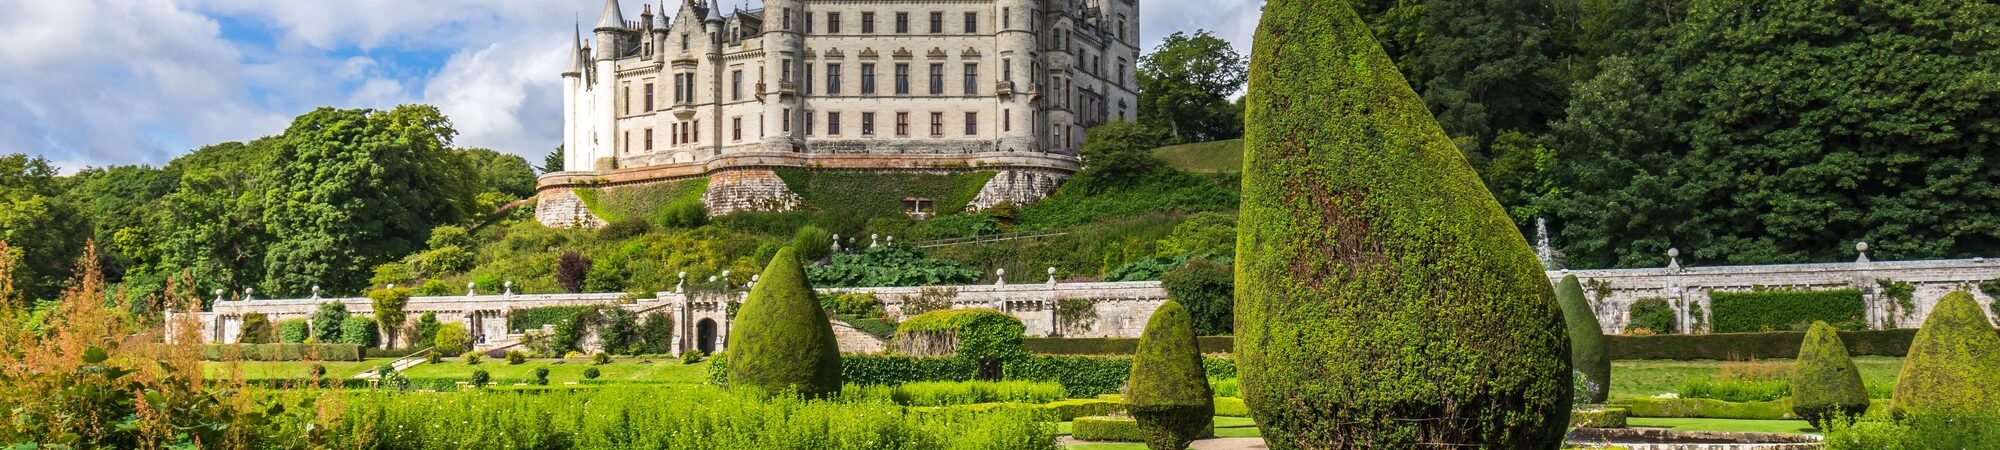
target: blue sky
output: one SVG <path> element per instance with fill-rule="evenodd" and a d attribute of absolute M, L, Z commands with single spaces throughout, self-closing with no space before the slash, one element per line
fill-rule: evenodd
<path fill-rule="evenodd" d="M 0 0 L 0 65 L 0 153 L 35 153 L 56 162 L 67 174 L 83 167 L 128 164 L 160 164 L 203 145 L 280 133 L 292 118 L 315 107 L 380 108 L 409 103 L 434 103 L 453 119 L 459 145 L 487 147 L 539 160 L 560 140 L 559 78 L 574 19 L 595 24 L 604 0 Z M 1246 52 L 1262 0 L 1142 0 L 1142 36 L 1148 49 L 1169 33 L 1208 28 Z M 620 0 L 626 14 L 636 16 L 645 1 Z"/>

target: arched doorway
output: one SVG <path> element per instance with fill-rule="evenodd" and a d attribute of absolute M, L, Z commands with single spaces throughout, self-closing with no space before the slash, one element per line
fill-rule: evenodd
<path fill-rule="evenodd" d="M 715 344 L 717 333 L 717 324 L 711 319 L 703 319 L 696 324 L 696 348 L 704 354 L 713 354 L 715 350 Z"/>

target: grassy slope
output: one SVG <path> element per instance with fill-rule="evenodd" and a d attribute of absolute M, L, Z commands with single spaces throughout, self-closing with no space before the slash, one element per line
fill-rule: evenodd
<path fill-rule="evenodd" d="M 1685 361 L 1632 360 L 1613 361 L 1611 399 L 1646 397 L 1675 391 L 1684 380 L 1699 377 L 1715 377 L 1727 362 L 1709 360 Z M 1902 363 L 1901 357 L 1860 356 L 1853 359 L 1866 384 L 1888 386 L 1893 385 Z M 1776 364 L 1789 364 L 1789 361 L 1771 361 Z"/>
<path fill-rule="evenodd" d="M 1212 173 L 1236 173 L 1241 171 L 1243 164 L 1242 139 L 1227 140 L 1186 144 L 1164 147 L 1153 150 L 1153 155 L 1174 167 L 1193 172 Z"/>

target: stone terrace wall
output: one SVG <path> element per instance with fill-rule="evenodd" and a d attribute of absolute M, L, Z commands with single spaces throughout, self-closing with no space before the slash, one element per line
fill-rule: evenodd
<path fill-rule="evenodd" d="M 1595 270 L 1564 270 L 1547 272 L 1551 281 L 1556 282 L 1566 275 L 1575 275 L 1583 283 L 1586 295 L 1594 304 L 1601 325 L 1607 333 L 1621 332 L 1630 319 L 1629 309 L 1633 302 L 1643 298 L 1664 298 L 1675 308 L 1682 333 L 1708 331 L 1704 329 L 1689 329 L 1695 310 L 1704 318 L 1712 318 L 1709 293 L 1747 291 L 1760 287 L 1815 290 L 1858 288 L 1863 293 L 1867 322 L 1874 328 L 1914 328 L 1920 326 L 1938 301 L 1949 292 L 1967 290 L 1989 311 L 1994 299 L 1979 290 L 1979 283 L 2000 279 L 2000 262 L 1981 258 L 1946 260 L 1871 262 L 1864 257 L 1856 262 L 1844 263 L 1704 267 L 1681 267 L 1676 263 L 1664 268 Z M 1880 291 L 1878 280 L 1906 282 L 1915 287 L 1913 311 L 1898 312 L 1894 301 Z"/>

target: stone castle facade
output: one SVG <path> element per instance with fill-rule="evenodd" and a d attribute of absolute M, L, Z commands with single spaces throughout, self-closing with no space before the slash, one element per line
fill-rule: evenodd
<path fill-rule="evenodd" d="M 546 224 L 566 227 L 598 225 L 571 190 L 708 177 L 710 213 L 790 209 L 801 203 L 769 169 L 798 166 L 815 170 L 888 170 L 934 172 L 989 170 L 999 172 L 971 207 L 1037 201 L 1081 166 L 1075 154 L 1088 127 L 1111 121 L 1137 119 L 1138 0 L 972 0 L 901 2 L 861 0 L 766 0 L 760 9 L 724 11 L 723 6 L 699 0 L 686 1 L 673 13 L 648 7 L 630 21 L 615 0 L 608 0 L 588 48 L 579 30 L 564 81 L 564 170 L 541 177 L 538 216 Z"/>

